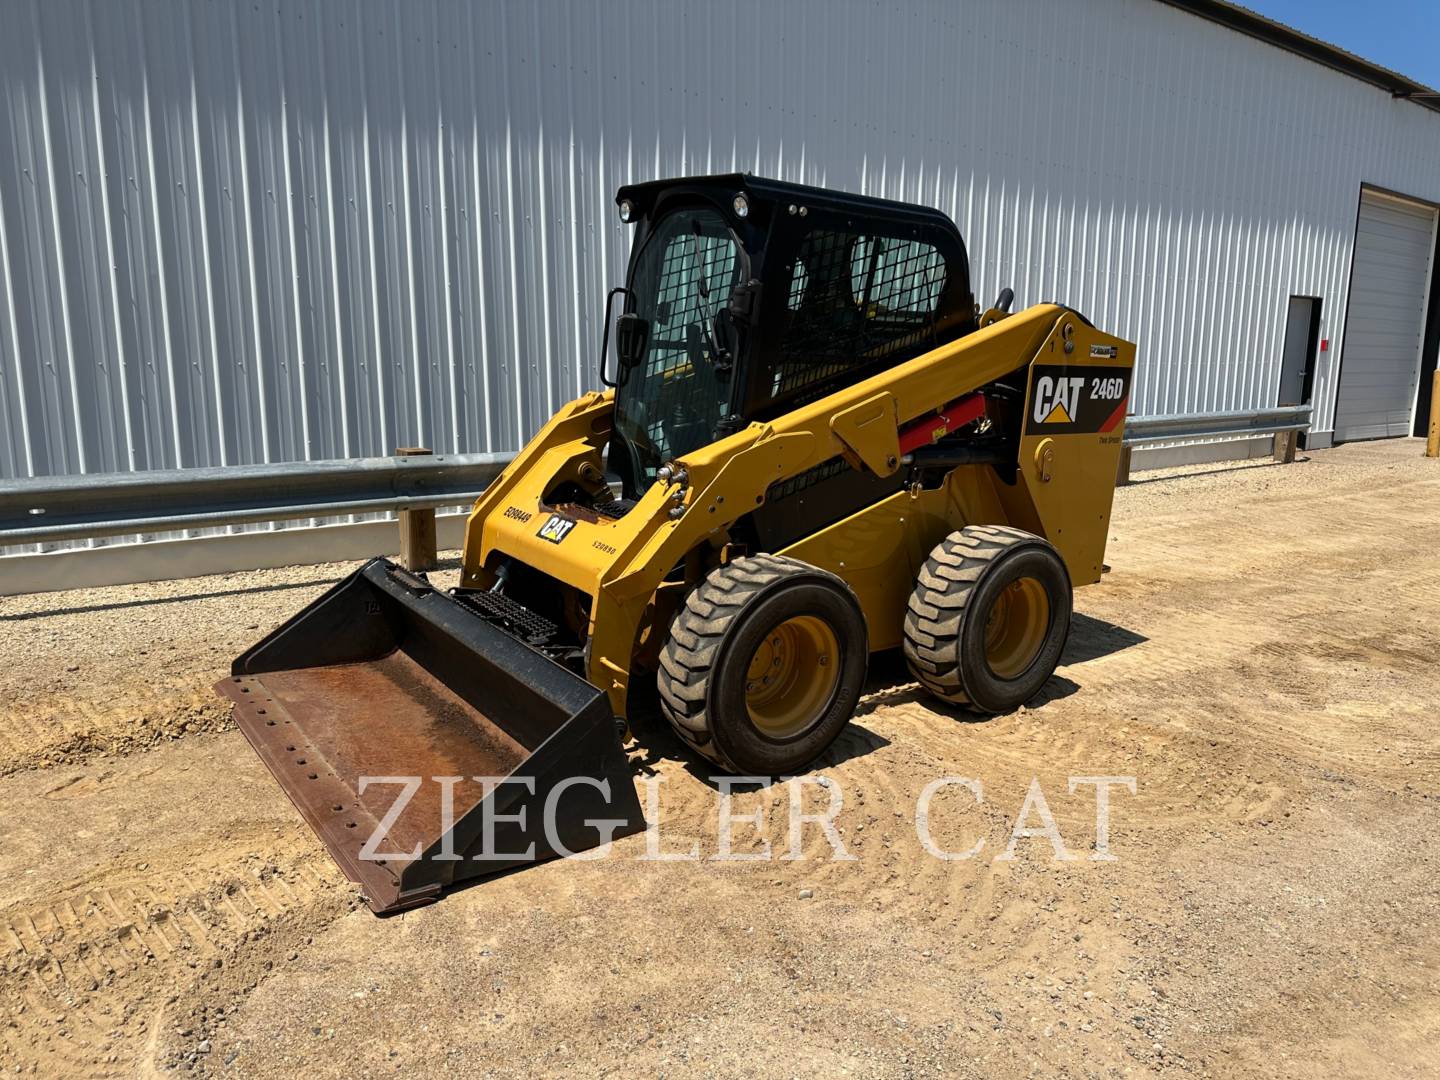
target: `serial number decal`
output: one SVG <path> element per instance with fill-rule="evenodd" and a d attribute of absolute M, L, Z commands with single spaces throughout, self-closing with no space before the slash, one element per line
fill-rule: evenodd
<path fill-rule="evenodd" d="M 575 521 L 553 513 L 541 527 L 537 534 L 541 538 L 556 544 L 561 543 L 573 529 L 576 523 Z"/>
<path fill-rule="evenodd" d="M 504 512 L 504 517 L 524 523 L 529 521 L 533 515 L 529 512 L 514 506 L 508 506 Z"/>
<path fill-rule="evenodd" d="M 1089 354 L 1091 358 L 1104 358 L 1113 359 L 1118 356 L 1118 347 L 1114 346 L 1100 345 L 1091 345 Z"/>
<path fill-rule="evenodd" d="M 1118 429 L 1124 419 L 1131 373 L 1130 368 L 1080 366 L 1036 365 L 1033 370 L 1028 411 L 1026 417 L 1026 434 L 1050 435 L 1088 433 L 1107 433 Z"/>

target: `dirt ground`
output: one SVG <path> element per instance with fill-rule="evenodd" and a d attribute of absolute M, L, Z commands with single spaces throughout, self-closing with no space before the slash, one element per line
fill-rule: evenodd
<path fill-rule="evenodd" d="M 737 849 L 754 853 L 767 837 L 776 857 L 754 861 L 644 862 L 645 836 L 620 840 L 607 860 L 553 862 L 451 894 L 439 904 L 381 921 L 363 907 L 208 690 L 230 658 L 348 569 L 326 566 L 0 600 L 0 1070 L 51 1076 L 211 1073 L 353 1077 L 420 1073 L 762 1076 L 1427 1076 L 1440 1075 L 1440 757 L 1434 723 L 1440 671 L 1440 467 L 1408 440 L 1313 452 L 1291 467 L 1259 463 L 1145 473 L 1118 493 L 1105 581 L 1077 594 L 1077 623 L 1058 675 L 1026 710 L 982 722 L 928 703 L 892 657 L 878 658 L 860 714 L 818 768 L 844 793 L 836 830 L 854 861 L 835 861 L 820 829 L 807 831 L 802 858 L 787 861 L 786 787 L 737 794 L 734 812 L 766 811 L 762 830 L 736 828 Z M 637 773 L 662 776 L 663 847 L 716 853 L 719 795 L 662 730 L 646 725 L 634 755 Z M 1013 860 L 1000 860 L 1034 777 L 1075 860 L 1057 862 L 1049 839 L 1021 838 Z M 921 789 L 945 775 L 979 780 L 984 800 L 952 786 L 930 804 L 933 841 L 954 853 L 985 841 L 975 858 L 941 861 L 923 849 L 913 822 Z M 1136 794 L 1113 788 L 1108 861 L 1097 861 L 1094 787 L 1067 788 L 1072 776 L 1134 776 Z"/>

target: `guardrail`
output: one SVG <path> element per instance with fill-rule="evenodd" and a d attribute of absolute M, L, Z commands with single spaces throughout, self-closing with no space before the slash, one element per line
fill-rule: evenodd
<path fill-rule="evenodd" d="M 150 534 L 269 521 L 333 517 L 377 511 L 416 511 L 471 503 L 512 459 L 502 454 L 431 455 L 422 451 L 420 456 L 399 456 L 253 466 L 234 466 L 97 475 L 92 474 L 0 481 L 0 547 L 116 536 Z M 1128 418 L 1118 482 L 1128 481 L 1130 449 L 1155 443 L 1221 437 L 1288 436 L 1284 449 L 1277 437 L 1276 458 L 1294 460 L 1294 433 L 1309 427 L 1310 406 L 1244 412 Z"/>
<path fill-rule="evenodd" d="M 1301 405 L 1249 411 L 1183 415 L 1163 415 L 1147 417 L 1127 417 L 1117 480 L 1118 485 L 1128 483 L 1132 449 L 1155 444 L 1190 440 L 1274 436 L 1273 454 L 1276 461 L 1284 463 L 1294 462 L 1298 433 L 1309 429 L 1312 411 L 1311 405 Z"/>
<path fill-rule="evenodd" d="M 1183 415 L 1163 415 L 1147 417 L 1127 417 L 1123 444 L 1129 446 L 1144 445 L 1150 443 L 1233 436 L 1252 437 L 1309 429 L 1312 406 L 1305 405 L 1241 412 Z"/>
<path fill-rule="evenodd" d="M 367 512 L 424 510 L 471 503 L 511 460 L 510 455 L 488 454 L 446 455 L 428 454 L 253 466 L 234 466 L 97 475 L 93 474 L 0 481 L 0 546 L 167 532 L 269 521 L 334 517 Z"/>

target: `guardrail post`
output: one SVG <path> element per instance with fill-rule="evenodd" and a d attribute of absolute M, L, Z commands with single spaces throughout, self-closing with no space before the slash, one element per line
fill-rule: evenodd
<path fill-rule="evenodd" d="M 1130 446 L 1122 445 L 1119 457 L 1116 481 L 1116 486 L 1124 486 L 1129 483 L 1131 466 L 1132 450 Z"/>
<path fill-rule="evenodd" d="M 434 570 L 438 565 L 435 509 L 398 510 L 400 534 L 399 561 L 404 568 L 413 572 Z M 411 447 L 407 448 L 397 448 L 396 455 L 405 457 L 432 455 L 429 448 Z"/>
<path fill-rule="evenodd" d="M 1292 430 L 1275 433 L 1273 441 L 1273 455 L 1275 462 L 1283 464 L 1289 464 L 1294 462 L 1298 444 L 1298 431 Z"/>

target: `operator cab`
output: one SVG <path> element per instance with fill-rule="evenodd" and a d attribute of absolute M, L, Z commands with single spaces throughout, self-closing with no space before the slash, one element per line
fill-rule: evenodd
<path fill-rule="evenodd" d="M 960 337 L 978 327 L 964 243 L 952 220 L 936 209 L 738 174 L 730 174 L 623 186 L 615 196 L 622 220 L 636 225 L 625 287 L 611 291 L 601 379 L 617 392 L 608 462 L 627 499 L 637 499 L 652 483 L 660 466 L 753 422 L 769 419 Z M 613 334 L 615 358 L 609 359 L 611 308 L 617 298 L 624 300 Z"/>

